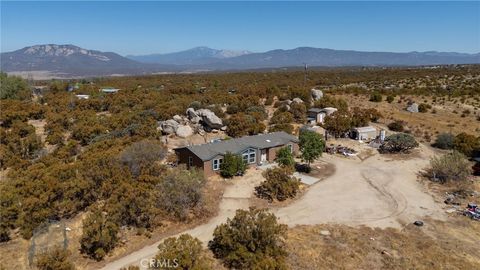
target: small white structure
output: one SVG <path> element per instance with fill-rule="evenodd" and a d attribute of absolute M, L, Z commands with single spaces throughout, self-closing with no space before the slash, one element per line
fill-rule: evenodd
<path fill-rule="evenodd" d="M 76 97 L 80 99 L 85 99 L 85 100 L 89 99 L 90 96 L 89 95 L 81 94 L 77 94 Z"/>
<path fill-rule="evenodd" d="M 102 87 L 101 92 L 106 93 L 116 93 L 121 89 L 113 88 L 103 88 Z"/>
<path fill-rule="evenodd" d="M 337 109 L 332 107 L 326 107 L 322 109 L 318 108 L 310 108 L 307 113 L 307 117 L 308 123 L 313 124 L 323 124 L 325 120 L 325 117 L 332 114 L 337 111 Z"/>
<path fill-rule="evenodd" d="M 353 128 L 352 131 L 352 138 L 363 141 L 364 140 L 371 140 L 376 139 L 377 135 L 377 130 L 375 127 L 369 126 L 365 126 L 367 127 L 363 127 Z"/>

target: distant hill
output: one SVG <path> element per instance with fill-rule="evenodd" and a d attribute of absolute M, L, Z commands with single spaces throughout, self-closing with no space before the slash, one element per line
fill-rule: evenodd
<path fill-rule="evenodd" d="M 173 53 L 161 54 L 155 54 L 134 56 L 130 55 L 125 57 L 141 62 L 148 63 L 154 63 L 176 65 L 203 65 L 218 61 L 220 59 L 225 59 L 249 54 L 252 52 L 246 51 L 220 50 L 206 47 L 198 47 L 187 50 Z"/>
<path fill-rule="evenodd" d="M 12 52 L 8 52 L 0 54 L 0 70 L 7 72 L 27 73 L 38 72 L 47 72 L 53 77 L 74 77 L 147 74 L 166 72 L 187 72 L 239 70 L 290 67 L 300 67 L 304 65 L 326 67 L 357 66 L 408 66 L 431 65 L 464 64 L 480 64 L 480 53 L 472 54 L 449 52 L 413 52 L 403 53 L 381 52 L 366 52 L 347 50 L 339 50 L 305 47 L 288 50 L 274 50 L 258 53 L 252 53 L 248 51 L 234 51 L 213 49 L 206 47 L 199 47 L 175 53 L 124 57 L 112 52 L 103 52 L 92 50 L 88 50 L 72 45 L 62 45 L 48 44 L 28 47 Z"/>
<path fill-rule="evenodd" d="M 175 68 L 156 65 L 149 65 L 137 62 L 112 52 L 103 52 L 85 49 L 72 45 L 65 45 L 48 44 L 44 45 L 37 45 L 10 52 L 0 54 L 0 70 L 8 72 L 27 72 L 42 71 L 51 73 L 53 77 L 59 77 L 82 76 L 92 76 L 134 74 L 143 74 L 166 70 L 172 70 Z"/>

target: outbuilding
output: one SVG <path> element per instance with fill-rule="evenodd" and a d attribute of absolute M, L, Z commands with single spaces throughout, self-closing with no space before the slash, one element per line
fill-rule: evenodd
<path fill-rule="evenodd" d="M 372 140 L 376 138 L 378 136 L 376 128 L 371 126 L 367 126 L 365 127 L 361 127 L 353 128 L 351 133 L 351 137 L 354 139 L 359 140 Z"/>

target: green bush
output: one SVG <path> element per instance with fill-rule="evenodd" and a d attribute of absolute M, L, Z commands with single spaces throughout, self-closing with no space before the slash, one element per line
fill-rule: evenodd
<path fill-rule="evenodd" d="M 374 93 L 372 93 L 370 97 L 369 101 L 374 102 L 381 102 L 383 99 L 382 95 L 380 93 L 376 92 Z"/>
<path fill-rule="evenodd" d="M 440 157 L 435 157 L 430 160 L 430 167 L 427 171 L 430 179 L 444 183 L 450 181 L 463 181 L 467 179 L 472 173 L 472 169 L 470 163 L 463 154 L 457 151 L 453 151 Z"/>
<path fill-rule="evenodd" d="M 389 124 L 388 123 L 388 128 L 393 131 L 399 132 L 403 132 L 405 129 L 405 122 L 400 120 L 397 120 L 393 122 Z"/>
<path fill-rule="evenodd" d="M 395 99 L 393 95 L 389 95 L 386 97 L 386 101 L 389 103 L 392 103 L 394 100 Z"/>
<path fill-rule="evenodd" d="M 51 249 L 45 251 L 37 255 L 35 266 L 40 270 L 74 270 L 75 267 L 71 260 L 70 256 L 70 252 L 61 248 L 57 246 Z"/>
<path fill-rule="evenodd" d="M 291 150 L 289 147 L 283 147 L 277 151 L 275 160 L 281 167 L 292 168 L 294 167 L 295 163 L 292 151 Z"/>
<path fill-rule="evenodd" d="M 415 139 L 412 135 L 403 133 L 398 133 L 389 136 L 385 138 L 385 140 L 381 146 L 380 145 L 379 151 L 382 153 L 408 153 L 410 150 L 415 148 L 419 146 L 418 142 Z"/>
<path fill-rule="evenodd" d="M 99 210 L 95 210 L 95 211 L 89 214 L 83 222 L 83 227 L 82 225 L 83 232 L 80 241 L 81 246 L 80 248 L 81 252 L 98 261 L 103 259 L 107 254 L 110 251 L 114 248 L 118 241 L 118 228 L 116 224 L 108 220 Z"/>
<path fill-rule="evenodd" d="M 442 149 L 453 149 L 454 145 L 455 136 L 453 134 L 449 133 L 442 133 L 438 135 L 433 145 L 434 147 Z"/>
<path fill-rule="evenodd" d="M 267 179 L 255 188 L 255 192 L 256 196 L 260 198 L 265 199 L 271 202 L 275 200 L 283 201 L 289 198 L 294 198 L 299 190 L 300 180 L 292 176 L 291 175 L 291 170 L 287 168 L 278 168 L 268 169 L 262 175 Z"/>
<path fill-rule="evenodd" d="M 177 168 L 168 171 L 162 175 L 161 180 L 158 186 L 159 195 L 158 196 L 158 205 L 167 212 L 167 213 L 180 220 L 186 220 L 188 216 L 189 211 L 200 205 L 202 198 L 202 190 L 205 184 L 205 179 L 203 175 L 200 171 L 192 169 L 190 170 L 185 170 Z"/>
<path fill-rule="evenodd" d="M 480 136 L 478 137 L 462 132 L 455 137 L 454 142 L 454 149 L 460 152 L 469 157 L 480 154 Z"/>
<path fill-rule="evenodd" d="M 299 143 L 301 154 L 302 160 L 307 161 L 308 168 L 310 165 L 313 161 L 321 156 L 324 150 L 325 146 L 325 142 L 322 135 L 312 131 L 304 131 L 300 133 L 299 139 Z"/>
<path fill-rule="evenodd" d="M 227 152 L 223 158 L 223 162 L 220 166 L 220 173 L 222 177 L 227 178 L 231 178 L 238 175 L 242 175 L 244 174 L 246 169 L 246 165 L 242 157 L 242 156 L 234 154 Z"/>
<path fill-rule="evenodd" d="M 286 238 L 287 226 L 277 223 L 277 218 L 266 210 L 262 210 L 251 208 L 248 211 L 239 209 L 233 219 L 227 219 L 227 222 L 216 227 L 213 234 L 213 239 L 207 244 L 215 257 L 221 260 L 225 267 L 235 269 L 286 269 L 285 260 L 287 254 L 284 248 L 284 239 Z"/>
<path fill-rule="evenodd" d="M 173 268 L 178 269 L 207 270 L 212 269 L 213 260 L 207 256 L 203 249 L 201 241 L 199 239 L 195 238 L 188 234 L 183 234 L 178 237 L 174 237 L 168 238 L 158 246 L 159 251 L 155 257 L 154 263 L 149 269 L 169 269 Z"/>

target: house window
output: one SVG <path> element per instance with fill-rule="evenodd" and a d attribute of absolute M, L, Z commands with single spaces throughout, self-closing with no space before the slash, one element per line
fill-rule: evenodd
<path fill-rule="evenodd" d="M 245 163 L 250 164 L 255 163 L 256 159 L 256 150 L 251 148 L 249 149 L 248 149 L 242 153 L 242 157 Z"/>
<path fill-rule="evenodd" d="M 219 170 L 222 163 L 223 163 L 223 159 L 221 158 L 217 159 L 214 159 L 212 164 L 213 168 L 214 171 Z"/>
<path fill-rule="evenodd" d="M 188 158 L 188 167 L 194 166 L 193 165 L 193 158 L 194 157 L 190 156 Z"/>

